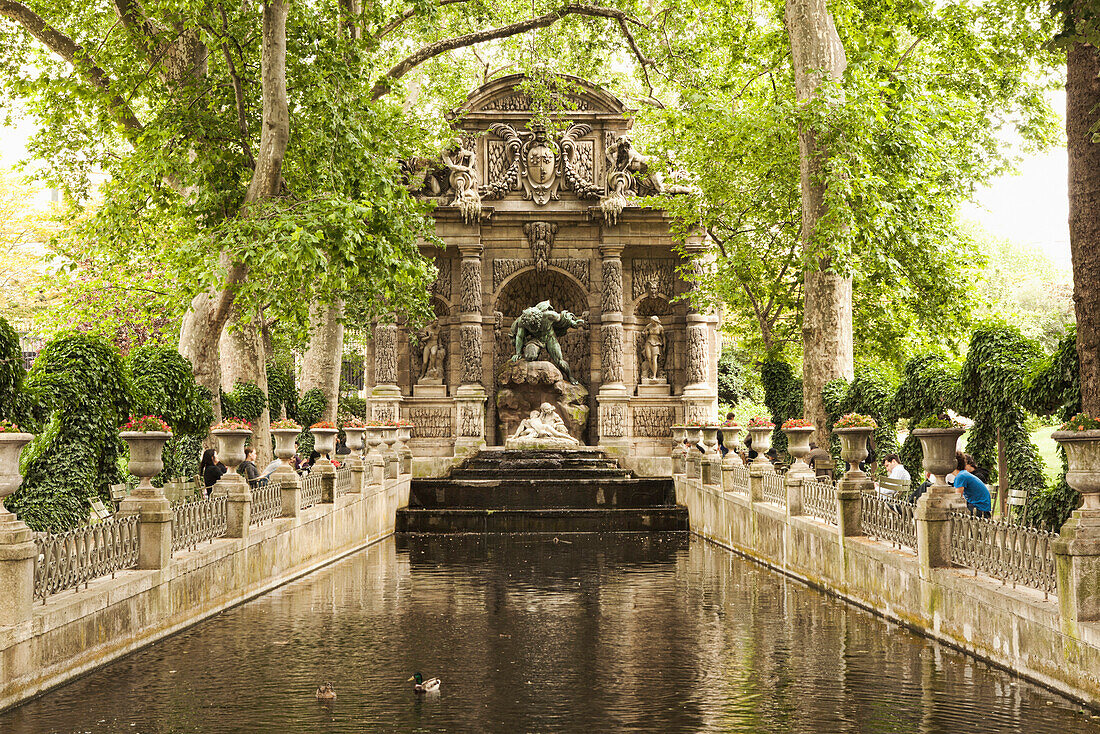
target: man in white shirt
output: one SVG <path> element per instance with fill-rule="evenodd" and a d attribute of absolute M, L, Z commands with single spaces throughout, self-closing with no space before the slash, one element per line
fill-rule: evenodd
<path fill-rule="evenodd" d="M 901 462 L 898 454 L 890 454 L 885 457 L 884 465 L 888 472 L 888 477 L 892 479 L 910 481 L 911 477 L 909 473 Z"/>

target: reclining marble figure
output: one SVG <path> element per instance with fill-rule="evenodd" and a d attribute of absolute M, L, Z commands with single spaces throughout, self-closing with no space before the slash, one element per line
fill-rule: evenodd
<path fill-rule="evenodd" d="M 542 403 L 539 409 L 531 411 L 530 415 L 522 421 L 515 432 L 508 440 L 509 445 L 514 442 L 521 443 L 528 441 L 536 442 L 549 439 L 556 443 L 575 446 L 580 446 L 580 441 L 570 435 L 563 420 L 550 403 Z"/>

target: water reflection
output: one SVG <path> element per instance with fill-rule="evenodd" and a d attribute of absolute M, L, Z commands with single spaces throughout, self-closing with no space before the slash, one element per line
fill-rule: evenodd
<path fill-rule="evenodd" d="M 360 732 L 364 731 L 531 732 L 641 731 L 652 732 L 1100 732 L 1099 724 L 1069 702 L 695 539 L 655 536 L 570 536 L 568 540 L 529 536 L 474 536 L 388 540 L 0 716 L 0 732 L 90 731 L 167 732 Z M 406 680 L 415 670 L 444 679 L 439 695 L 417 697 Z M 316 686 L 332 680 L 339 698 L 323 705 L 315 699 Z"/>

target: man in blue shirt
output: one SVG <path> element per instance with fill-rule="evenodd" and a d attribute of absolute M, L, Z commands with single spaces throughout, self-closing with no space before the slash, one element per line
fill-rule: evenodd
<path fill-rule="evenodd" d="M 964 470 L 957 473 L 953 482 L 954 488 L 961 488 L 969 511 L 982 517 L 991 517 L 991 497 L 987 486 L 977 477 L 972 472 L 977 468 L 975 461 L 971 455 L 967 454 L 964 457 Z"/>

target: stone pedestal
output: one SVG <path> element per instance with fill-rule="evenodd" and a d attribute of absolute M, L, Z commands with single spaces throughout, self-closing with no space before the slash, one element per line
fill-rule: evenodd
<path fill-rule="evenodd" d="M 280 484 L 281 506 L 280 517 L 299 517 L 301 510 L 301 483 L 297 474 L 289 464 L 283 463 L 269 476 L 269 482 Z"/>
<path fill-rule="evenodd" d="M 412 388 L 413 397 L 422 398 L 447 398 L 447 387 L 442 382 L 442 378 L 423 378 Z"/>
<path fill-rule="evenodd" d="M 161 569 L 167 567 L 171 557 L 173 515 L 170 503 L 161 490 L 151 486 L 147 488 L 138 487 L 120 503 L 119 516 L 137 515 L 139 519 L 139 548 L 138 569 Z"/>
<path fill-rule="evenodd" d="M 720 454 L 707 454 L 702 456 L 702 480 L 705 485 L 714 485 L 721 486 L 722 482 L 722 459 Z"/>
<path fill-rule="evenodd" d="M 227 529 L 225 537 L 232 538 L 246 538 L 250 525 L 250 510 L 252 497 L 251 492 L 246 481 L 242 477 L 240 483 L 235 483 L 227 490 Z"/>
<path fill-rule="evenodd" d="M 604 386 L 597 396 L 599 415 L 599 447 L 612 456 L 622 458 L 629 454 L 631 446 L 628 427 L 629 396 L 625 388 L 612 388 Z"/>
<path fill-rule="evenodd" d="M 1076 509 L 1061 530 L 1060 537 L 1053 541 L 1052 548 L 1056 558 L 1059 602 L 1063 628 L 1073 634 L 1078 623 L 1100 621 L 1100 509 Z"/>
<path fill-rule="evenodd" d="M 925 569 L 951 567 L 951 511 L 956 508 L 957 502 L 952 488 L 947 484 L 933 485 L 916 502 L 914 512 L 917 552 L 923 574 Z"/>
<path fill-rule="evenodd" d="M 636 394 L 640 397 L 667 397 L 671 395 L 671 389 L 667 382 L 666 378 L 642 378 L 636 389 Z"/>
<path fill-rule="evenodd" d="M 335 500 L 335 484 L 336 480 L 335 471 L 323 473 L 321 481 L 321 503 L 332 504 Z"/>
<path fill-rule="evenodd" d="M 454 448 L 455 459 L 464 458 L 475 453 L 485 447 L 485 411 L 486 393 L 482 385 L 461 385 L 456 391 L 455 398 L 457 421 L 457 435 Z"/>
<path fill-rule="evenodd" d="M 397 421 L 400 415 L 400 405 L 402 401 L 401 389 L 396 384 L 383 384 L 373 387 L 371 394 L 371 420 L 376 422 Z"/>
<path fill-rule="evenodd" d="M 31 634 L 32 610 L 34 583 L 34 565 L 37 553 L 31 530 L 12 513 L 6 511 L 0 502 L 0 587 L 3 591 L 0 595 L 0 650 L 8 647 L 14 642 L 28 638 Z"/>
<path fill-rule="evenodd" d="M 766 465 L 751 463 L 748 465 L 749 477 L 749 488 L 750 500 L 753 502 L 759 502 L 764 501 L 763 484 L 763 475 L 775 472 L 770 464 Z"/>
<path fill-rule="evenodd" d="M 793 474 L 789 473 L 785 476 L 786 500 L 787 516 L 799 516 L 804 514 L 803 505 L 803 496 L 802 492 L 803 480 L 807 477 L 803 474 Z"/>

